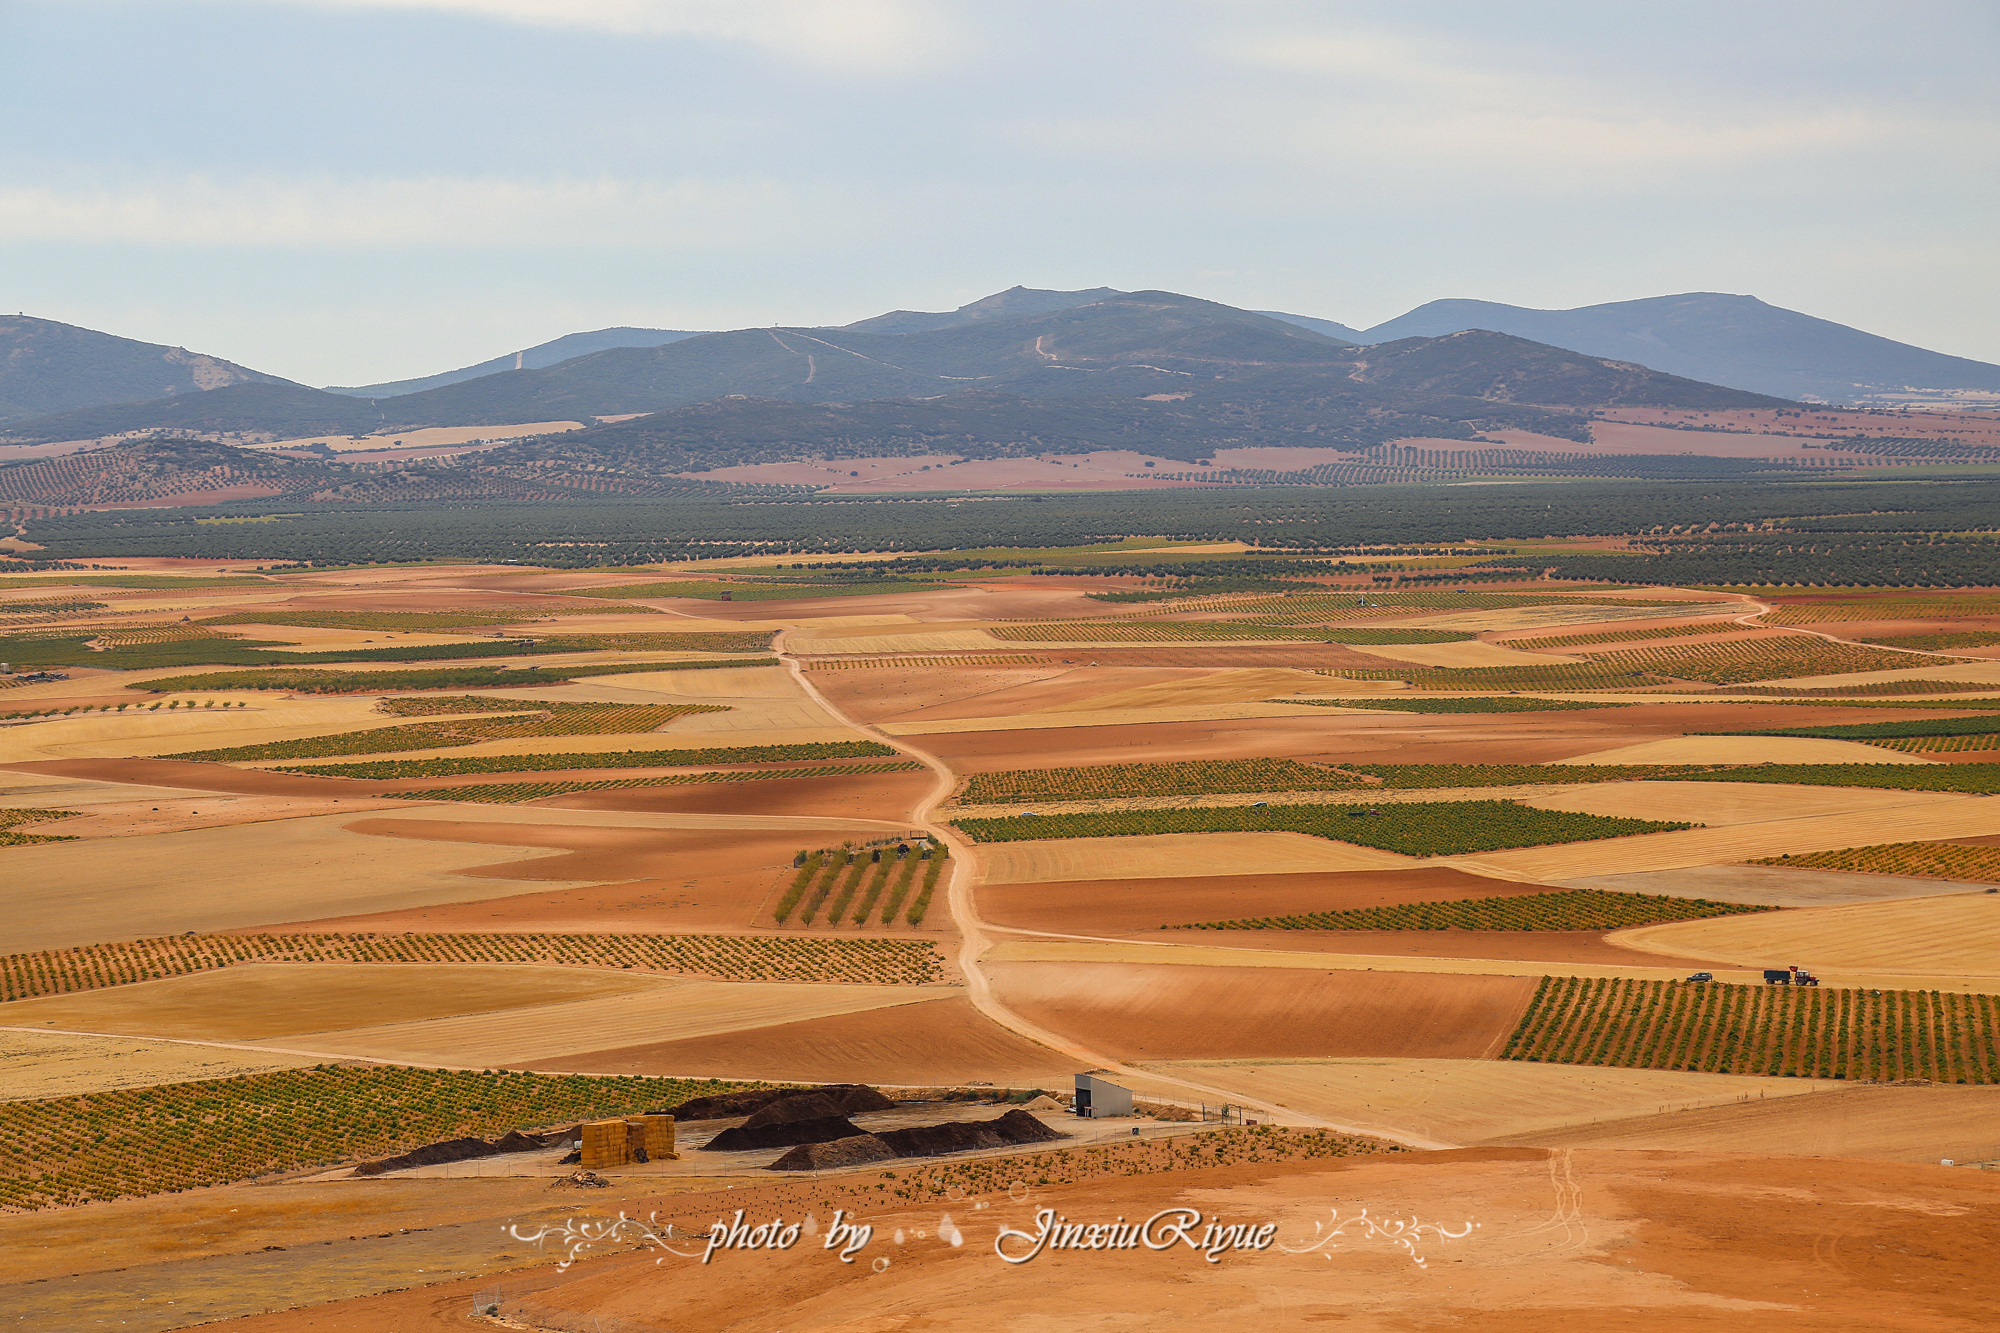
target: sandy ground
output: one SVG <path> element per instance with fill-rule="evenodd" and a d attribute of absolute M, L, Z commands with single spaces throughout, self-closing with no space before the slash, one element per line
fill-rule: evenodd
<path fill-rule="evenodd" d="M 977 849 L 984 882 L 991 884 L 1035 883 L 1044 881 L 1207 877 L 1234 872 L 1270 873 L 1333 872 L 1406 868 L 1421 864 L 1414 858 L 1302 834 L 1282 832 L 1176 834 L 985 844 Z"/>
<path fill-rule="evenodd" d="M 248 964 L 213 973 L 0 1005 L 0 1025 L 265 1045 L 315 1054 L 476 1067 L 543 1062 L 563 1068 L 562 1054 L 622 1039 L 676 1040 L 955 996 L 951 988 L 711 981 L 595 969 L 478 964 Z"/>
<path fill-rule="evenodd" d="M 1493 1055 L 1515 1027 L 1537 984 L 1527 977 L 1452 977 L 1388 972 L 1323 974 L 1255 968 L 1198 968 L 1120 964 L 1004 963 L 985 968 L 997 994 L 1010 1009 L 1046 1030 L 1064 1033 L 1124 1062 L 1250 1057 L 1359 1056 L 1478 1058 Z"/>
<path fill-rule="evenodd" d="M 417 1022 L 471 1013 L 489 1014 L 661 988 L 667 979 L 649 975 L 531 965 L 242 963 L 221 970 L 78 993 L 0 1004 L 0 1025 L 39 1026 L 190 1040 L 252 1042 L 399 1020 Z"/>
<path fill-rule="evenodd" d="M 709 1266 L 653 1251 L 589 1261 L 562 1275 L 484 1278 L 237 1322 L 231 1333 L 354 1333 L 460 1327 L 479 1289 L 540 1310 L 543 1326 L 596 1318 L 625 1329 L 827 1329 L 849 1333 L 1074 1327 L 1078 1309 L 1105 1327 L 1309 1328 L 1324 1321 L 1384 1333 L 1450 1326 L 1490 1333 L 1712 1333 L 1740 1329 L 1972 1333 L 1990 1326 L 1983 1288 L 1995 1246 L 1985 1221 L 2000 1187 L 1988 1174 L 1880 1163 L 1698 1154 L 1666 1159 L 1647 1153 L 1491 1148 L 1465 1152 L 1215 1168 L 1164 1176 L 1118 1177 L 926 1205 L 879 1204 L 865 1211 L 875 1239 L 852 1266 L 818 1248 L 733 1254 Z M 1227 1222 L 1277 1223 L 1277 1245 L 1210 1265 L 1188 1250 L 1047 1254 L 1019 1266 L 999 1263 L 992 1249 L 1002 1227 L 1031 1231 L 1038 1208 L 1084 1223 L 1141 1218 L 1177 1206 Z M 831 1213 L 835 1198 L 797 1183 L 668 1200 L 659 1218 L 694 1227 L 739 1206 L 755 1216 Z M 961 1246 L 936 1238 L 948 1214 Z"/>
<path fill-rule="evenodd" d="M 1804 1097 L 1773 1098 L 1535 1133 L 1502 1136 L 1492 1141 L 1570 1147 L 1789 1154 L 1925 1163 L 1991 1160 L 2000 1146 L 2000 1088 L 1851 1086 L 1820 1090 Z"/>
<path fill-rule="evenodd" d="M 1463 1144 L 1702 1106 L 1740 1104 L 1791 1097 L 1842 1085 L 1836 1082 L 1672 1071 L 1563 1066 L 1499 1060 L 1375 1057 L 1344 1059 L 1242 1059 L 1157 1062 L 1148 1066 L 1271 1100 L 1291 1108 L 1360 1127 L 1400 1125 L 1447 1143 Z"/>
<path fill-rule="evenodd" d="M 986 1082 L 1002 1086 L 1066 1087 L 1083 1064 L 1017 1036 L 980 1015 L 960 996 L 783 1023 L 713 1036 L 681 1038 L 565 1055 L 547 1065 L 578 1073 L 667 1074 L 690 1077 L 755 1077 L 774 1080 L 846 1081 L 910 1085 Z"/>
<path fill-rule="evenodd" d="M 1902 840 L 1947 838 L 1990 831 L 1995 814 L 1982 798 L 1969 796 L 1954 800 L 1911 800 L 1906 804 L 1860 811 L 1642 835 L 1609 840 L 1443 858 L 1444 862 L 1481 874 L 1549 883 L 1587 876 L 1726 864 L 1785 854 Z M 1904 793 L 1908 797 L 1944 795 L 1940 793 Z"/>
<path fill-rule="evenodd" d="M 461 872 L 503 859 L 512 868 L 547 852 L 523 846 L 497 856 L 498 848 L 469 849 L 446 842 L 373 837 L 346 829 L 353 816 L 341 814 L 138 836 L 5 848 L 10 909 L 0 927 L 0 950 L 27 951 L 194 931 L 207 931 L 503 895 L 510 890 L 504 879 L 466 879 Z M 538 891 L 550 888 L 553 875 L 533 885 Z"/>
<path fill-rule="evenodd" d="M 1950 892 L 1983 892 L 1981 885 L 1938 879 L 1757 866 L 1716 866 L 1693 869 L 1592 876 L 1565 881 L 1561 886 L 1676 896 L 1787 907 L 1815 907 L 1916 897 L 1931 897 Z"/>
<path fill-rule="evenodd" d="M 1963 976 L 1991 976 L 2000 972 L 2000 899 L 1988 894 L 1959 892 L 1948 895 L 1642 927 L 1614 933 L 1611 939 L 1639 950 L 1672 949 L 1677 955 L 1777 967 L 1799 960 L 1809 969 L 1881 970 L 1889 968 Z"/>
<path fill-rule="evenodd" d="M 1852 814 L 1864 815 L 1936 805 L 1959 805 L 1966 799 L 1963 794 L 1763 783 L 1633 781 L 1563 788 L 1528 798 L 1525 802 L 1539 808 L 1609 816 L 1687 822 L 1714 827 Z"/>
<path fill-rule="evenodd" d="M 1635 977 L 1646 980 L 1679 981 L 1691 970 L 1687 962 L 1656 954 L 1654 967 L 1624 961 L 1654 952 L 1634 948 L 1619 954 L 1620 961 L 1563 960 L 1549 955 L 1565 952 L 1559 942 L 1527 952 L 1528 957 L 1506 955 L 1508 932 L 1496 932 L 1495 948 L 1486 954 L 1410 953 L 1391 955 L 1345 951 L 1337 947 L 1352 943 L 1343 936 L 1329 937 L 1336 948 L 1331 951 L 1270 947 L 1271 936 L 1235 942 L 1230 934 L 1175 934 L 1172 938 L 1157 933 L 1149 938 L 1100 941 L 1018 936 L 1001 940 L 982 957 L 987 967 L 1007 963 L 1115 964 L 1167 965 L 1193 970 L 1216 967 L 1274 969 L 1292 973 L 1389 971 L 1465 977 Z M 1814 969 L 1827 986 L 1946 990 L 1961 993 L 2000 993 L 2000 976 L 1990 974 L 1955 975 L 1914 969 L 1859 970 L 1830 967 Z M 1699 969 L 1712 971 L 1718 981 L 1731 984 L 1762 984 L 1761 968 L 1732 967 L 1725 963 L 1701 962 Z"/>
<path fill-rule="evenodd" d="M 163 695 L 163 702 L 226 700 L 248 706 L 129 712 L 124 715 L 90 715 L 0 729 L 0 762 L 11 763 L 62 758 L 140 756 L 232 746 L 251 745 L 410 723 L 375 710 L 375 698 L 307 696 L 294 700 L 272 693 Z M 152 703 L 158 696 L 131 695 Z"/>
<path fill-rule="evenodd" d="M 26 1032 L 4 1028 L 15 1020 L 0 1016 L 0 1096 L 10 1100 L 75 1096 L 121 1088 L 234 1076 L 311 1064 L 310 1058 L 245 1052 L 107 1037 L 78 1036 L 63 1032 Z"/>

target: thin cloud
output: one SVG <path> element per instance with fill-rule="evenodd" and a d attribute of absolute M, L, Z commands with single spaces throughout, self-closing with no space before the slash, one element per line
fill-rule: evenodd
<path fill-rule="evenodd" d="M 336 9 L 397 10 L 455 14 L 498 22 L 643 37 L 689 36 L 741 42 L 808 63 L 863 72 L 880 72 L 923 63 L 941 54 L 950 44 L 948 25 L 936 9 L 915 0 L 259 0 L 263 3 Z"/>
<path fill-rule="evenodd" d="M 641 244 L 679 248 L 737 247 L 769 242 L 770 224 L 790 209 L 785 190 L 770 183 L 652 182 L 605 178 L 551 181 L 439 177 L 401 180 L 191 179 L 101 189 L 42 186 L 0 188 L 0 241 L 63 241 L 175 246 L 325 247 L 614 245 Z"/>

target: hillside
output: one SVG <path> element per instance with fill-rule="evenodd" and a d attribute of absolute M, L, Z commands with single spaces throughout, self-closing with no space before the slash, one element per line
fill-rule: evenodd
<path fill-rule="evenodd" d="M 1002 310 L 1092 294 L 1002 292 L 980 317 L 917 333 L 766 327 L 702 335 L 651 348 L 609 348 L 538 370 L 509 371 L 414 394 L 369 401 L 295 386 L 245 385 L 186 400 L 119 406 L 9 424 L 0 435 L 22 440 L 82 438 L 145 430 L 272 437 L 652 414 L 656 419 L 590 429 L 567 443 L 511 445 L 509 457 L 576 460 L 600 446 L 637 475 L 792 458 L 948 449 L 969 455 L 1127 447 L 1189 461 L 1229 445 L 1290 443 L 1365 447 L 1416 436 L 1469 439 L 1483 431 L 1510 428 L 1584 440 L 1586 414 L 1603 407 L 1638 405 L 1713 408 L 1768 406 L 1772 400 L 1498 334 L 1400 342 L 1390 348 L 1358 348 L 1283 320 L 1168 292 L 1123 293 L 1055 309 Z M 639 458 L 642 439 L 662 457 Z"/>
<path fill-rule="evenodd" d="M 286 380 L 187 349 L 137 341 L 53 321 L 20 315 L 0 318 L 0 421 L 67 412 L 80 408 L 197 393 L 243 383 L 291 384 Z"/>
<path fill-rule="evenodd" d="M 842 326 L 844 331 L 887 334 L 903 334 L 929 332 L 944 328 L 1027 314 L 1048 313 L 1094 303 L 1126 294 L 1109 287 L 1074 291 L 1031 289 L 1018 285 L 947 312 L 924 312 L 897 310 Z"/>
<path fill-rule="evenodd" d="M 0 505 L 27 503 L 42 505 L 126 505 L 165 502 L 185 503 L 271 496 L 322 484 L 337 474 L 324 467 L 286 457 L 200 440 L 155 440 L 70 454 L 0 468 Z"/>
<path fill-rule="evenodd" d="M 392 424 L 382 409 L 369 400 L 348 397 L 285 382 L 237 384 L 196 395 L 94 407 L 0 424 L 0 439 L 19 441 L 90 439 L 139 432 L 232 435 L 261 440 L 328 434 L 364 434 Z"/>
<path fill-rule="evenodd" d="M 1829 321 L 1771 305 L 1751 296 L 1710 293 L 1688 293 L 1562 310 L 1540 310 L 1473 300 L 1436 300 L 1363 332 L 1358 339 L 1371 344 L 1435 337 L 1471 329 L 1492 330 L 1593 355 L 1633 362 L 1678 376 L 1786 398 L 1851 403 L 1908 389 L 2000 391 L 2000 366 L 1934 352 Z"/>
<path fill-rule="evenodd" d="M 364 386 L 327 386 L 326 392 L 369 398 L 400 396 L 517 369 L 543 369 L 583 355 L 612 348 L 647 348 L 701 335 L 696 331 L 688 331 L 619 327 L 572 334 L 469 366 L 424 377 Z"/>
<path fill-rule="evenodd" d="M 1706 410 L 1784 406 L 1788 401 L 1666 374 L 1632 363 L 1583 355 L 1501 333 L 1473 329 L 1432 338 L 1416 337 L 1363 348 L 1357 354 L 1356 377 L 1367 383 L 1418 392 L 1453 395 L 1503 403 L 1520 402 L 1587 410 L 1638 405 Z"/>

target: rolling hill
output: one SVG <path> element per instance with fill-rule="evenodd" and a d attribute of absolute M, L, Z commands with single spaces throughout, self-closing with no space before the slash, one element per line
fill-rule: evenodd
<path fill-rule="evenodd" d="M 1283 320 L 1168 292 L 1120 293 L 1054 309 L 1032 308 L 1093 293 L 1016 293 L 977 315 L 917 333 L 886 333 L 852 329 L 761 328 L 700 335 L 652 348 L 609 348 L 538 370 L 508 371 L 412 394 L 368 401 L 294 386 L 239 386 L 189 401 L 128 405 L 8 424 L 0 434 L 18 440 L 78 438 L 149 429 L 276 436 L 669 413 L 708 403 L 711 409 L 629 429 L 621 438 L 686 439 L 687 422 L 696 422 L 705 467 L 734 462 L 723 421 L 737 422 L 746 448 L 774 429 L 799 456 L 849 447 L 848 440 L 968 438 L 971 444 L 1026 448 L 1089 448 L 1104 439 L 1185 458 L 1244 440 L 1373 444 L 1413 434 L 1469 438 L 1482 430 L 1512 427 L 1579 439 L 1584 413 L 1614 404 L 1720 408 L 1768 405 L 1777 401 L 1499 335 L 1411 341 L 1383 349 L 1359 349 Z M 831 415 L 784 414 L 772 403 L 838 407 Z"/>
<path fill-rule="evenodd" d="M 244 383 L 287 385 L 292 382 L 184 348 L 141 342 L 54 321 L 23 316 L 0 317 L 0 421 L 43 416 L 101 405 L 186 395 Z"/>
<path fill-rule="evenodd" d="M 1710 293 L 1689 293 L 1562 310 L 1540 310 L 1476 300 L 1436 300 L 1360 333 L 1355 340 L 1371 344 L 1436 337 L 1473 329 L 1491 330 L 1597 356 L 1633 362 L 1683 377 L 1781 397 L 1851 404 L 1911 389 L 2000 391 L 2000 366 L 1938 353 L 1766 303 L 1751 296 Z"/>
<path fill-rule="evenodd" d="M 364 386 L 327 386 L 327 392 L 360 397 L 377 398 L 405 395 L 494 374 L 521 369 L 543 369 L 583 355 L 612 348 L 653 347 L 700 335 L 698 331 L 686 331 L 619 327 L 572 334 L 469 366 L 424 377 Z"/>

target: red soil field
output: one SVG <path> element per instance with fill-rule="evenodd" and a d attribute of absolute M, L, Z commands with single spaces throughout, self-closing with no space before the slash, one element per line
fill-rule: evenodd
<path fill-rule="evenodd" d="M 248 795 L 320 797 L 364 796 L 379 790 L 393 789 L 393 785 L 233 768 L 215 763 L 139 758 L 106 758 L 40 761 L 0 766 L 7 769 L 116 783 L 168 787 Z"/>
<path fill-rule="evenodd" d="M 1302 970 L 1152 964 L 988 963 L 983 966 L 1003 1003 L 1027 1020 L 1124 1061 L 1372 1056 L 1475 1059 L 1491 1057 L 1515 1027 L 1538 982 L 1533 978 L 1374 972 L 1309 973 Z"/>
<path fill-rule="evenodd" d="M 713 1036 L 630 1046 L 555 1057 L 524 1068 L 569 1072 L 814 1081 L 854 1081 L 921 1086 L 986 1081 L 999 1085 L 1064 1087 L 1081 1064 L 1008 1032 L 978 1014 L 966 999 L 947 998 Z"/>
<path fill-rule="evenodd" d="M 979 886 L 975 893 L 979 916 L 997 926 L 1060 933 L 1111 935 L 1154 931 L 1161 925 L 1483 897 L 1519 896 L 1551 891 L 1545 886 L 1498 880 L 1447 868 L 1420 868 L 1403 870 L 1212 876 L 1165 879 L 1115 879 Z M 1232 945 L 1253 932 L 1232 932 L 1218 939 Z"/>
<path fill-rule="evenodd" d="M 738 932 L 771 926 L 770 906 L 790 872 L 793 854 L 802 846 L 832 835 L 784 831 L 611 829 L 553 826 L 453 823 L 388 818 L 359 821 L 346 827 L 355 832 L 475 843 L 566 848 L 573 855 L 526 862 L 502 862 L 465 873 L 497 879 L 604 879 L 608 884 L 288 924 L 287 928 L 322 930 L 617 933 Z"/>

